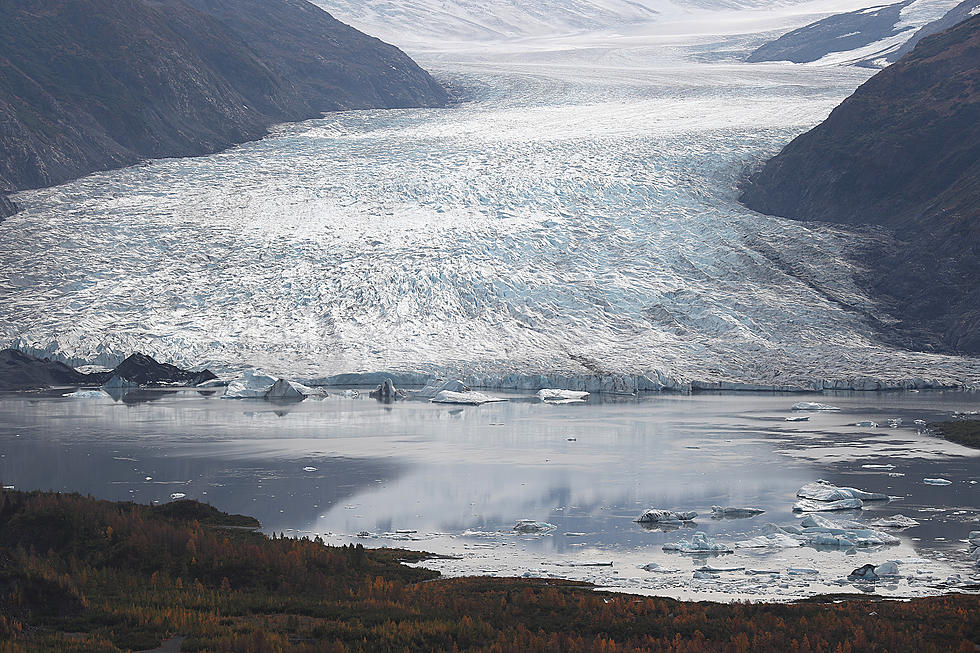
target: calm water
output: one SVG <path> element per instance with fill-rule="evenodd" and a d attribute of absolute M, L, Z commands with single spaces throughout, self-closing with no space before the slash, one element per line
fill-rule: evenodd
<path fill-rule="evenodd" d="M 815 551 L 740 552 L 712 563 L 777 569 L 799 566 L 821 569 L 822 581 L 757 587 L 707 587 L 721 595 L 790 595 L 814 592 L 865 562 L 907 558 L 942 582 L 950 572 L 971 575 L 963 537 L 980 527 L 979 453 L 917 433 L 916 428 L 859 428 L 847 425 L 868 418 L 884 424 L 888 418 L 947 419 L 951 411 L 977 409 L 976 393 L 943 392 L 816 395 L 810 398 L 842 407 L 839 413 L 813 413 L 809 422 L 786 423 L 790 406 L 805 396 L 760 394 L 591 398 L 586 405 L 548 406 L 531 397 L 510 395 L 508 402 L 477 407 L 442 406 L 415 400 L 386 406 L 365 398 L 331 398 L 280 407 L 261 401 L 236 401 L 184 391 L 142 393 L 120 401 L 11 394 L 0 398 L 0 480 L 15 487 L 87 492 L 102 498 L 165 502 L 178 493 L 261 519 L 264 530 L 297 535 L 321 534 L 329 541 L 401 546 L 460 556 L 433 563 L 445 573 L 548 574 L 583 578 L 624 589 L 681 595 L 692 590 L 691 570 L 705 561 L 662 552 L 661 547 L 695 531 L 651 531 L 631 521 L 649 507 L 699 511 L 696 529 L 728 542 L 760 534 L 767 523 L 796 523 L 791 509 L 798 487 L 819 478 L 896 496 L 889 504 L 868 505 L 863 518 L 903 513 L 923 523 L 900 534 L 903 544 L 884 551 Z M 749 520 L 711 520 L 711 505 L 758 506 L 767 513 Z M 558 529 L 548 536 L 518 537 L 509 532 L 516 519 L 552 522 Z M 678 573 L 653 577 L 635 567 L 653 560 Z M 943 591 L 926 583 L 892 587 L 899 595 Z M 597 559 L 615 561 L 614 567 L 571 568 L 558 565 Z M 924 477 L 947 477 L 953 484 L 943 487 L 923 485 Z"/>

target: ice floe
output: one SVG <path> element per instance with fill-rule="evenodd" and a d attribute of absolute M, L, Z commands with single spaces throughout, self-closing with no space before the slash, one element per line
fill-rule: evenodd
<path fill-rule="evenodd" d="M 798 534 L 785 532 L 779 527 L 774 524 L 767 525 L 768 533 L 744 540 L 735 541 L 735 548 L 770 549 L 792 548 L 802 546 L 806 543 L 805 538 Z"/>
<path fill-rule="evenodd" d="M 732 519 L 749 518 L 764 513 L 764 509 L 752 507 L 732 507 L 712 506 L 712 518 L 723 518 Z"/>
<path fill-rule="evenodd" d="M 809 421 L 810 416 L 789 416 L 785 418 L 785 421 L 790 422 L 800 422 Z"/>
<path fill-rule="evenodd" d="M 944 478 L 924 478 L 923 481 L 924 484 L 938 486 L 946 486 L 951 485 L 952 481 Z"/>
<path fill-rule="evenodd" d="M 797 411 L 837 411 L 841 408 L 826 404 L 817 402 L 799 402 L 794 404 L 791 409 Z"/>
<path fill-rule="evenodd" d="M 584 391 L 577 391 L 560 389 L 546 388 L 538 391 L 537 395 L 542 401 L 550 403 L 580 403 L 585 401 L 591 393 Z"/>
<path fill-rule="evenodd" d="M 640 523 L 679 524 L 692 521 L 699 515 L 695 512 L 691 511 L 685 512 L 681 512 L 662 509 L 654 509 L 652 508 L 645 511 L 633 521 Z"/>
<path fill-rule="evenodd" d="M 870 522 L 869 525 L 878 527 L 891 528 L 907 528 L 920 525 L 918 521 L 912 518 L 897 513 L 896 515 L 877 519 Z"/>
<path fill-rule="evenodd" d="M 876 428 L 880 425 L 878 423 L 871 420 L 865 420 L 853 423 L 853 426 L 864 428 Z"/>
<path fill-rule="evenodd" d="M 697 531 L 692 536 L 690 540 L 682 540 L 678 542 L 664 544 L 662 548 L 665 551 L 692 554 L 714 554 L 731 553 L 734 551 L 731 546 L 717 542 L 702 531 Z"/>
<path fill-rule="evenodd" d="M 63 395 L 63 397 L 75 399 L 100 399 L 110 396 L 101 390 L 80 390 L 78 391 Z"/>
<path fill-rule="evenodd" d="M 481 405 L 487 403 L 507 401 L 506 399 L 495 397 L 476 391 L 458 392 L 447 390 L 442 390 L 435 395 L 430 401 L 434 403 L 439 403 L 469 405 Z"/>

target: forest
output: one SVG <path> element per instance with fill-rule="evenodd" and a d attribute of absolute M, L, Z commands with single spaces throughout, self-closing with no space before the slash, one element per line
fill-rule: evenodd
<path fill-rule="evenodd" d="M 980 596 L 952 595 L 908 601 L 881 600 L 870 597 L 821 597 L 794 604 L 767 604 L 691 602 L 598 592 L 586 584 L 550 579 L 438 578 L 438 573 L 401 564 L 423 559 L 427 554 L 356 546 L 329 547 L 319 540 L 265 536 L 251 517 L 227 514 L 189 499 L 156 506 L 104 501 L 79 495 L 2 489 L 0 493 L 0 653 L 43 651 L 87 652 L 153 649 L 176 635 L 183 651 L 301 652 L 324 651 L 831 651 L 977 651 L 980 640 Z"/>

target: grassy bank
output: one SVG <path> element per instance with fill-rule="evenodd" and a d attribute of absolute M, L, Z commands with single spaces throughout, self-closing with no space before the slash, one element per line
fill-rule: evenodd
<path fill-rule="evenodd" d="M 399 561 L 420 559 L 424 554 L 390 550 L 366 550 L 359 546 L 327 547 L 318 541 L 270 538 L 246 528 L 256 524 L 248 517 L 230 516 L 190 500 L 155 507 L 109 502 L 79 496 L 0 490 L 0 651 L 107 651 L 152 648 L 174 634 L 184 635 L 182 651 L 385 651 L 474 650 L 501 651 L 975 651 L 980 638 L 980 597 L 959 595 L 910 601 L 820 600 L 791 605 L 712 604 L 597 593 L 584 584 L 552 580 L 472 578 L 434 581 L 435 572 L 407 567 Z"/>
<path fill-rule="evenodd" d="M 957 420 L 947 422 L 935 423 L 928 425 L 936 434 L 950 441 L 969 447 L 976 448 L 980 448 L 980 420 Z"/>

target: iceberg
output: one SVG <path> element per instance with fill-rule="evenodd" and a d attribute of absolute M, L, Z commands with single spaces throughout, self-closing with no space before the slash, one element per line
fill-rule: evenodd
<path fill-rule="evenodd" d="M 521 519 L 516 522 L 512 530 L 516 533 L 523 534 L 544 534 L 549 533 L 557 529 L 557 526 L 546 522 L 526 519 Z"/>
<path fill-rule="evenodd" d="M 880 518 L 869 523 L 869 525 L 878 527 L 893 528 L 907 528 L 920 525 L 918 521 L 912 518 L 907 517 L 901 514 L 897 514 L 893 516 Z"/>
<path fill-rule="evenodd" d="M 273 385 L 265 394 L 264 399 L 272 401 L 290 401 L 299 402 L 305 400 L 311 390 L 305 386 L 285 379 L 279 379 Z"/>
<path fill-rule="evenodd" d="M 791 410 L 802 411 L 836 411 L 841 410 L 837 407 L 817 402 L 798 402 L 792 406 Z"/>
<path fill-rule="evenodd" d="M 93 399 L 106 398 L 108 395 L 101 390 L 81 390 L 63 395 L 63 397 L 75 399 Z"/>
<path fill-rule="evenodd" d="M 736 541 L 735 548 L 761 548 L 768 549 L 791 548 L 802 546 L 807 543 L 806 538 L 799 535 L 791 534 L 773 524 L 769 524 L 770 531 L 769 533 L 744 540 Z"/>
<path fill-rule="evenodd" d="M 793 508 L 793 512 L 817 512 L 859 509 L 863 508 L 863 501 L 859 499 L 843 499 L 835 501 L 816 501 L 807 499 L 803 499 L 794 504 Z"/>
<path fill-rule="evenodd" d="M 387 378 L 374 390 L 369 393 L 369 397 L 385 403 L 390 403 L 397 400 L 403 399 L 408 396 L 406 392 L 395 388 L 392 379 Z"/>
<path fill-rule="evenodd" d="M 749 518 L 764 513 L 765 509 L 750 507 L 732 507 L 712 506 L 712 517 L 717 519 L 724 518 L 730 519 Z"/>
<path fill-rule="evenodd" d="M 819 480 L 815 482 L 806 484 L 797 491 L 798 498 L 829 502 L 850 499 L 858 499 L 865 501 L 889 500 L 889 496 L 885 494 L 870 492 L 849 487 L 838 487 L 824 480 Z"/>
<path fill-rule="evenodd" d="M 866 564 L 861 567 L 854 570 L 849 574 L 848 578 L 854 580 L 872 582 L 880 580 L 884 577 L 893 577 L 899 575 L 899 568 L 896 562 L 892 561 L 888 561 L 880 565 Z"/>
<path fill-rule="evenodd" d="M 973 546 L 980 547 L 980 531 L 971 531 L 968 537 L 969 543 Z"/>
<path fill-rule="evenodd" d="M 870 420 L 861 421 L 851 424 L 856 427 L 867 428 L 876 428 L 879 426 L 878 423 Z"/>
<path fill-rule="evenodd" d="M 733 553 L 734 551 L 730 546 L 717 542 L 712 538 L 708 537 L 704 532 L 697 531 L 690 540 L 682 540 L 676 543 L 667 543 L 661 548 L 665 551 L 671 551 L 689 554 L 712 554 Z"/>
<path fill-rule="evenodd" d="M 633 521 L 640 523 L 678 524 L 694 520 L 699 515 L 695 512 L 679 512 L 661 509 L 648 509 Z"/>
<path fill-rule="evenodd" d="M 538 391 L 537 395 L 543 402 L 564 403 L 569 403 L 584 402 L 590 394 L 589 392 L 547 388 Z"/>
<path fill-rule="evenodd" d="M 923 481 L 924 484 L 938 486 L 946 486 L 951 485 L 952 481 L 944 478 L 924 478 Z"/>
<path fill-rule="evenodd" d="M 785 421 L 790 422 L 800 422 L 809 421 L 810 417 L 808 416 L 789 416 L 785 418 Z"/>
<path fill-rule="evenodd" d="M 485 403 L 499 402 L 506 401 L 505 399 L 494 397 L 476 391 L 456 392 L 447 390 L 443 390 L 436 394 L 430 401 L 434 403 L 459 404 L 466 405 L 481 405 Z"/>
<path fill-rule="evenodd" d="M 470 388 L 465 385 L 462 381 L 456 380 L 446 380 L 437 378 L 431 380 L 420 390 L 415 393 L 416 398 L 433 398 L 443 391 L 447 391 L 461 393 L 470 391 Z"/>
<path fill-rule="evenodd" d="M 255 369 L 247 369 L 243 371 L 241 378 L 230 381 L 222 398 L 229 399 L 259 399 L 264 398 L 266 394 L 278 380 Z"/>
<path fill-rule="evenodd" d="M 899 538 L 889 534 L 869 528 L 863 523 L 850 520 L 834 520 L 818 515 L 808 515 L 800 521 L 801 535 L 807 539 L 809 544 L 825 546 L 849 546 L 862 547 L 900 544 Z"/>

